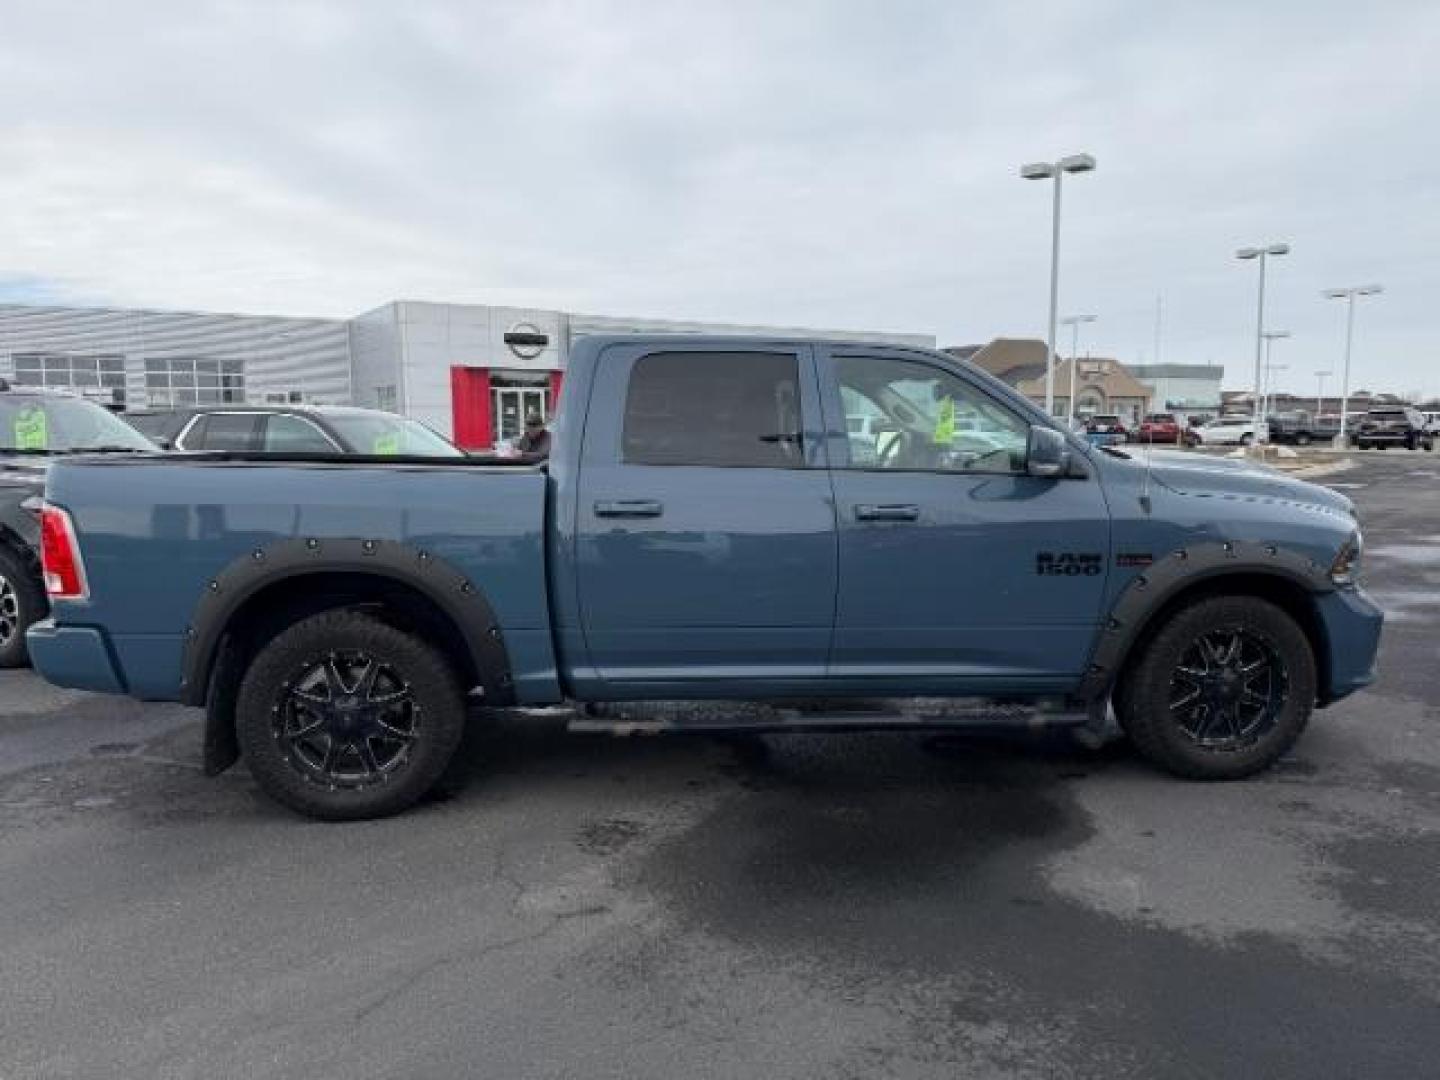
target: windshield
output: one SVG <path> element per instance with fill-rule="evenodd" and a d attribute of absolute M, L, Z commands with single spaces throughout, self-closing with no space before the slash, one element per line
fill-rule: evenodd
<path fill-rule="evenodd" d="M 102 449 L 153 451 L 157 449 L 150 441 L 122 420 L 101 406 L 80 398 L 54 397 L 33 397 L 0 395 L 0 451 L 46 453 L 63 453 Z"/>
<path fill-rule="evenodd" d="M 461 457 L 463 452 L 423 424 L 407 418 L 380 412 L 326 413 L 324 419 L 342 439 L 350 451 L 358 454 L 427 456 L 432 457 Z"/>

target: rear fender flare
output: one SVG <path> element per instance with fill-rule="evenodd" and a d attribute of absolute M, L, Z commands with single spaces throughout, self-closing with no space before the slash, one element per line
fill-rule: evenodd
<path fill-rule="evenodd" d="M 1332 592 L 1336 587 L 1328 577 L 1328 569 L 1306 556 L 1272 542 L 1206 542 L 1173 551 L 1156 560 L 1125 587 L 1102 626 L 1089 665 L 1080 683 L 1079 694 L 1083 699 L 1100 699 L 1110 690 L 1148 621 L 1182 590 L 1203 581 L 1238 574 L 1261 574 L 1289 581 L 1310 593 Z"/>
<path fill-rule="evenodd" d="M 504 704 L 512 692 L 511 671 L 502 629 L 484 593 L 454 566 L 425 549 L 389 540 L 293 538 L 258 547 L 234 560 L 207 583 L 185 632 L 181 687 L 182 700 L 189 705 L 205 705 L 223 639 L 237 612 L 259 591 L 287 579 L 322 573 L 351 573 L 383 578 L 412 588 L 435 604 L 461 630 L 466 650 L 488 701 Z"/>

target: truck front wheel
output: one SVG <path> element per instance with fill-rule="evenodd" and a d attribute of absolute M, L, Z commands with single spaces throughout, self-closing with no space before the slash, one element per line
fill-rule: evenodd
<path fill-rule="evenodd" d="M 398 813 L 415 803 L 436 784 L 459 745 L 465 718 L 464 695 L 457 676 L 441 652 L 422 639 L 359 611 L 329 611 L 301 620 L 279 634 L 255 656 L 241 682 L 236 709 L 236 731 L 242 753 L 258 785 L 275 800 L 303 814 L 327 820 L 367 819 Z"/>
<path fill-rule="evenodd" d="M 1316 696 L 1316 665 L 1307 637 L 1292 617 L 1276 605 L 1254 597 L 1222 596 L 1198 602 L 1175 613 L 1156 633 L 1133 663 L 1116 695 L 1117 715 L 1139 753 L 1165 770 L 1184 778 L 1214 780 L 1243 778 L 1267 768 L 1291 748 L 1307 724 Z"/>

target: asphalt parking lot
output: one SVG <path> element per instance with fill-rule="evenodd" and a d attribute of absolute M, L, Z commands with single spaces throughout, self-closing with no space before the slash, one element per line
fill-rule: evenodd
<path fill-rule="evenodd" d="M 508 717 L 474 739 L 451 794 L 395 820 L 340 826 L 301 821 L 261 799 L 243 768 L 209 781 L 198 773 L 198 713 L 51 689 L 27 672 L 0 675 L 0 1077 L 531 1077 L 1426 1076 L 1440 1067 L 1440 456 L 1370 454 L 1325 479 L 1358 501 L 1368 540 L 1366 585 L 1390 614 L 1376 687 L 1319 715 L 1294 755 L 1261 779 L 1226 785 L 1187 784 L 1154 774 L 1119 744 L 1092 753 L 1050 744 L 901 735 L 669 740 L 566 736 L 561 716 Z"/>

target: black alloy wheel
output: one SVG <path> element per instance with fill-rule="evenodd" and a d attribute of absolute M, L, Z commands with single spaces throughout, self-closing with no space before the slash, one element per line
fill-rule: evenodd
<path fill-rule="evenodd" d="M 328 788 L 358 788 L 386 782 L 404 763 L 420 732 L 422 710 L 415 700 L 411 687 L 394 669 L 375 656 L 362 651 L 335 652 L 319 661 L 307 663 L 282 689 L 274 713 L 273 734 L 292 766 L 312 781 Z"/>
<path fill-rule="evenodd" d="M 1169 708 L 1180 731 L 1206 750 L 1233 750 L 1250 746 L 1273 727 L 1286 701 L 1287 681 L 1282 661 L 1270 643 L 1258 635 L 1242 628 L 1202 633 L 1182 655 L 1171 676 Z"/>
<path fill-rule="evenodd" d="M 1146 641 L 1129 663 L 1112 696 L 1118 720 L 1139 753 L 1171 774 L 1192 779 L 1221 780 L 1242 778 L 1263 770 L 1289 751 L 1304 730 L 1317 698 L 1317 666 L 1309 638 L 1292 615 L 1268 600 L 1246 595 L 1221 595 L 1199 600 L 1173 613 L 1155 631 L 1146 630 Z"/>
<path fill-rule="evenodd" d="M 305 618 L 286 628 L 257 653 L 242 676 L 235 708 L 236 737 L 250 771 L 266 794 L 300 813 L 330 821 L 382 817 L 408 808 L 428 793 L 441 777 L 460 743 L 466 716 L 464 687 L 446 654 L 425 637 L 397 627 L 366 611 L 338 609 Z"/>

